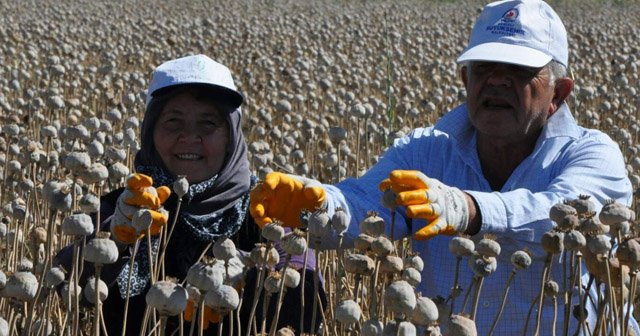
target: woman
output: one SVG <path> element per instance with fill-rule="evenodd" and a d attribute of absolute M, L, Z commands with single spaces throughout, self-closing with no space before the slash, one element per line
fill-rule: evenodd
<path fill-rule="evenodd" d="M 171 186 L 178 176 L 184 175 L 189 183 L 189 190 L 183 198 L 176 224 L 168 244 L 164 261 L 166 275 L 183 281 L 188 271 L 211 242 L 222 236 L 231 237 L 239 249 L 249 252 L 260 239 L 260 231 L 248 214 L 249 192 L 257 180 L 250 172 L 247 157 L 247 148 L 242 131 L 240 106 L 244 98 L 237 92 L 228 68 L 203 55 L 196 55 L 169 61 L 156 68 L 148 91 L 147 104 L 141 132 L 141 148 L 135 158 L 135 170 L 152 178 L 154 186 Z M 119 335 L 122 327 L 131 248 L 124 249 L 118 262 L 104 267 L 101 278 L 110 286 L 109 296 L 103 305 L 104 318 L 110 335 Z M 150 279 L 147 244 L 140 244 L 133 267 L 126 335 L 138 335 L 146 304 L 144 295 L 149 287 Z M 124 194 L 122 188 L 103 196 L 101 207 L 102 227 L 112 229 L 116 241 L 126 241 L 130 238 L 114 227 L 119 200 Z M 255 280 L 255 272 L 247 275 L 241 314 L 243 328 L 247 327 Z M 300 307 L 300 284 L 297 289 L 288 291 L 283 306 Z M 281 314 L 278 326 L 298 326 L 300 314 Z M 177 201 L 175 194 L 171 194 L 164 204 L 164 209 L 169 211 L 168 223 L 173 223 Z M 313 273 L 308 271 L 306 277 L 305 302 L 313 302 Z M 306 332 L 310 332 L 312 304 L 306 304 L 304 310 Z M 169 322 L 168 332 L 172 332 L 179 323 L 176 319 Z M 212 335 L 217 334 L 217 324 L 213 324 L 205 332 Z M 157 251 L 157 239 L 153 237 L 152 250 Z M 306 269 L 313 269 L 315 260 L 311 260 Z M 273 315 L 273 304 L 267 317 Z M 257 316 L 262 316 L 259 303 Z M 319 326 L 319 319 L 313 324 Z"/>

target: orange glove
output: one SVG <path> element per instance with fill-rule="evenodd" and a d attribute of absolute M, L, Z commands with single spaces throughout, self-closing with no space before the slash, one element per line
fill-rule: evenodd
<path fill-rule="evenodd" d="M 210 323 L 220 323 L 220 317 L 218 313 L 217 313 L 211 308 L 205 305 L 204 304 L 204 309 L 203 330 L 208 329 Z M 191 322 L 196 314 L 195 314 L 197 306 L 196 306 L 194 301 L 190 299 L 187 304 L 186 308 L 184 312 L 184 320 L 190 322 Z M 196 320 L 195 323 L 199 323 Z"/>
<path fill-rule="evenodd" d="M 302 210 L 314 211 L 325 204 L 325 191 L 319 181 L 299 176 L 275 172 L 271 172 L 265 177 L 264 181 L 260 183 L 251 191 L 250 198 L 250 212 L 256 223 L 261 227 L 277 219 L 283 222 L 283 226 L 290 227 L 297 227 L 301 226 L 299 217 Z"/>
<path fill-rule="evenodd" d="M 406 215 L 411 218 L 425 219 L 428 224 L 416 232 L 415 236 L 416 240 L 425 240 L 440 234 L 453 235 L 466 230 L 469 219 L 469 210 L 465 194 L 457 188 L 448 186 L 435 179 L 429 178 L 421 172 L 413 170 L 393 170 L 388 178 L 382 181 L 379 186 L 380 190 L 384 191 L 390 188 L 397 194 L 396 199 L 397 205 L 406 206 Z"/>
<path fill-rule="evenodd" d="M 146 230 L 139 230 L 133 225 L 132 220 L 136 212 L 141 209 L 148 209 L 152 219 L 149 229 L 151 234 L 155 235 L 159 233 L 161 228 L 167 223 L 168 217 L 167 211 L 162 208 L 162 204 L 166 201 L 171 192 L 169 188 L 165 186 L 154 188 L 151 177 L 138 173 L 130 175 L 127 179 L 127 186 L 125 190 L 118 198 L 114 215 L 111 221 L 111 231 L 117 241 L 127 244 L 131 244 L 145 235 Z"/>

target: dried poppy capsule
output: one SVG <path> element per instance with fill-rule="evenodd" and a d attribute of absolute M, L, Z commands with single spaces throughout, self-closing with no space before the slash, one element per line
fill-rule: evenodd
<path fill-rule="evenodd" d="M 616 200 L 608 199 L 605 203 L 599 215 L 599 218 L 602 223 L 606 225 L 612 225 L 623 222 L 628 221 L 626 222 L 635 220 L 635 213 L 630 209 L 624 205 L 614 201 Z"/>
<path fill-rule="evenodd" d="M 38 286 L 38 282 L 34 274 L 29 272 L 21 271 L 15 273 L 9 277 L 4 288 L 0 292 L 1 296 L 16 298 L 17 300 L 30 302 L 35 298 Z"/>
<path fill-rule="evenodd" d="M 262 237 L 272 242 L 276 242 L 281 240 L 285 236 L 285 231 L 279 221 L 273 221 L 275 222 L 268 223 L 263 227 L 261 233 Z"/>
<path fill-rule="evenodd" d="M 518 250 L 511 255 L 511 263 L 516 267 L 520 269 L 525 269 L 529 267 L 531 265 L 532 261 L 530 253 L 526 251 L 522 250 Z"/>
<path fill-rule="evenodd" d="M 88 278 L 83 291 L 85 299 L 90 303 L 95 305 L 96 288 L 95 287 L 95 278 L 92 276 Z M 108 289 L 106 283 L 100 279 L 98 279 L 98 289 L 97 289 L 100 302 L 103 302 L 108 296 Z"/>
<path fill-rule="evenodd" d="M 64 219 L 62 225 L 62 232 L 68 235 L 77 236 L 87 236 L 93 233 L 94 229 L 94 225 L 90 217 L 83 213 L 77 213 L 69 216 Z"/>
<path fill-rule="evenodd" d="M 109 238 L 111 233 L 107 232 L 100 232 L 97 236 L 86 244 L 84 255 L 84 259 L 97 265 L 102 265 L 111 264 L 117 261 L 119 253 L 115 242 Z"/>
<path fill-rule="evenodd" d="M 206 259 L 196 263 L 190 267 L 187 273 L 186 281 L 190 284 L 202 291 L 208 291 L 220 286 L 223 282 L 223 275 L 221 271 L 214 267 L 211 260 Z"/>
<path fill-rule="evenodd" d="M 558 283 L 552 280 L 549 280 L 545 282 L 544 287 L 544 295 L 547 296 L 552 297 L 556 297 L 558 294 L 560 289 Z"/>
<path fill-rule="evenodd" d="M 335 211 L 330 221 L 331 225 L 331 228 L 339 234 L 341 234 L 347 230 L 350 221 L 349 217 L 343 208 L 339 207 L 335 209 Z"/>
<path fill-rule="evenodd" d="M 470 269 L 478 276 L 485 277 L 489 275 L 494 272 L 497 268 L 497 261 L 495 257 L 483 257 L 479 255 L 474 255 L 473 257 L 469 257 L 468 261 Z"/>
<path fill-rule="evenodd" d="M 47 241 L 47 232 L 45 228 L 43 227 L 35 227 L 31 232 L 30 236 L 32 244 L 33 243 L 36 247 L 40 244 L 45 244 Z"/>
<path fill-rule="evenodd" d="M 418 297 L 416 301 L 416 305 L 413 311 L 410 316 L 411 322 L 417 325 L 422 326 L 427 326 L 437 322 L 439 317 L 438 309 L 436 305 L 432 300 L 427 297 Z"/>
<path fill-rule="evenodd" d="M 586 244 L 586 239 L 584 235 L 579 231 L 575 230 L 571 230 L 564 234 L 564 246 L 566 250 L 571 251 L 578 251 L 582 249 Z"/>
<path fill-rule="evenodd" d="M 499 244 L 492 235 L 485 235 L 485 237 L 478 242 L 475 247 L 476 252 L 482 256 L 487 257 L 496 257 L 500 254 L 501 248 Z"/>
<path fill-rule="evenodd" d="M 553 230 L 546 232 L 542 235 L 541 241 L 541 245 L 545 252 L 552 254 L 556 254 L 561 252 L 564 248 L 564 233 Z"/>
<path fill-rule="evenodd" d="M 310 235 L 318 237 L 322 237 L 327 234 L 330 228 L 330 219 L 325 209 L 318 209 L 311 213 L 307 221 L 307 225 L 308 231 Z"/>
<path fill-rule="evenodd" d="M 616 255 L 621 264 L 626 265 L 632 270 L 637 270 L 640 266 L 640 244 L 636 238 L 632 239 L 626 239 L 621 243 L 619 245 L 616 251 Z"/>
<path fill-rule="evenodd" d="M 173 184 L 173 190 L 176 194 L 178 198 L 182 198 L 189 190 L 189 184 L 187 180 L 185 175 L 179 175 L 177 179 Z"/>
<path fill-rule="evenodd" d="M 298 287 L 301 278 L 300 274 L 296 269 L 289 267 L 285 270 L 285 273 L 283 279 L 287 288 L 294 288 Z"/>
<path fill-rule="evenodd" d="M 275 335 L 278 336 L 295 336 L 295 332 L 289 327 L 284 327 L 276 331 Z"/>
<path fill-rule="evenodd" d="M 214 254 L 215 258 L 228 262 L 229 260 L 237 255 L 237 251 L 235 245 L 232 240 L 226 237 L 219 237 L 216 241 L 212 249 Z"/>
<path fill-rule="evenodd" d="M 477 336 L 477 331 L 476 327 L 475 322 L 467 317 L 460 315 L 452 315 L 449 322 L 449 326 L 448 333 L 449 335 L 466 336 Z"/>
<path fill-rule="evenodd" d="M 384 296 L 384 304 L 387 310 L 399 314 L 410 315 L 415 307 L 416 305 L 416 296 L 411 285 L 407 282 L 402 280 L 395 281 L 387 287 Z"/>
<path fill-rule="evenodd" d="M 131 222 L 132 227 L 138 232 L 145 232 L 152 225 L 153 219 L 151 212 L 147 209 L 138 209 L 133 215 Z"/>
<path fill-rule="evenodd" d="M 287 254 L 294 255 L 303 255 L 307 248 L 307 245 L 305 237 L 305 233 L 295 228 L 293 231 L 287 234 L 283 237 L 281 241 L 282 247 Z"/>
<path fill-rule="evenodd" d="M 361 335 L 364 336 L 378 336 L 382 335 L 383 330 L 384 326 L 380 320 L 376 319 L 369 319 L 362 324 L 361 331 Z"/>
<path fill-rule="evenodd" d="M 401 258 L 395 256 L 389 255 L 380 258 L 380 272 L 387 274 L 393 274 L 401 272 L 403 269 L 403 263 Z"/>
<path fill-rule="evenodd" d="M 390 320 L 384 328 L 382 335 L 385 336 L 415 336 L 417 331 L 415 327 L 412 322 L 404 321 Z"/>
<path fill-rule="evenodd" d="M 470 239 L 466 237 L 462 236 L 453 237 L 449 243 L 449 249 L 456 257 L 460 257 L 467 256 L 473 254 L 475 250 L 475 246 L 474 242 Z"/>
<path fill-rule="evenodd" d="M 278 293 L 280 288 L 281 280 L 281 274 L 278 272 L 270 272 L 264 282 L 264 288 L 267 292 L 272 294 L 274 293 Z"/>
<path fill-rule="evenodd" d="M 91 160 L 88 154 L 84 152 L 70 152 L 64 159 L 63 164 L 64 168 L 68 169 L 74 173 L 76 173 L 87 170 L 91 165 Z"/>
<path fill-rule="evenodd" d="M 402 272 L 402 274 L 401 279 L 407 281 L 411 286 L 416 287 L 420 284 L 421 280 L 421 274 L 417 269 L 413 268 L 405 268 Z"/>
<path fill-rule="evenodd" d="M 371 244 L 371 250 L 379 257 L 383 257 L 388 255 L 392 253 L 395 249 L 394 245 L 389 239 L 384 236 L 378 236 Z"/>
<path fill-rule="evenodd" d="M 109 175 L 109 180 L 112 182 L 117 182 L 121 180 L 130 174 L 130 172 L 129 168 L 120 162 L 116 162 L 114 163 L 108 167 Z"/>
<path fill-rule="evenodd" d="M 80 199 L 78 204 L 79 204 L 81 210 L 85 213 L 95 213 L 99 211 L 100 207 L 100 200 L 95 194 L 88 192 Z"/>
<path fill-rule="evenodd" d="M 81 170 L 77 172 L 78 175 L 82 180 L 85 184 L 91 184 L 98 183 L 104 181 L 109 177 L 109 173 L 107 167 L 100 163 L 93 163 L 85 170 Z"/>
<path fill-rule="evenodd" d="M 179 284 L 176 283 L 170 279 L 171 280 L 159 281 L 155 282 L 149 289 L 145 297 L 146 303 L 157 310 L 162 316 L 174 316 L 179 314 L 184 311 L 187 305 L 189 297 L 187 290 Z"/>
<path fill-rule="evenodd" d="M 267 250 L 266 261 L 267 267 L 272 269 L 279 263 L 280 259 L 280 255 L 277 250 L 277 249 L 273 247 Z"/>
<path fill-rule="evenodd" d="M 335 317 L 337 321 L 346 325 L 354 324 L 358 322 L 360 318 L 361 314 L 361 309 L 359 305 L 353 300 L 341 300 L 335 308 Z"/>
<path fill-rule="evenodd" d="M 355 239 L 354 242 L 354 246 L 357 251 L 364 252 L 368 251 L 371 249 L 371 245 L 375 239 L 375 238 L 364 233 L 360 233 Z"/>
<path fill-rule="evenodd" d="M 405 269 L 410 268 L 414 268 L 420 272 L 422 272 L 424 268 L 424 263 L 422 259 L 419 255 L 411 253 L 405 257 L 403 261 L 403 266 Z"/>
<path fill-rule="evenodd" d="M 588 195 L 579 195 L 579 198 L 571 201 L 568 203 L 577 210 L 578 215 L 586 215 L 590 213 L 595 213 L 596 211 L 595 203 L 588 199 L 591 197 Z"/>
<path fill-rule="evenodd" d="M 52 288 L 57 286 L 62 283 L 65 279 L 65 272 L 63 268 L 59 267 L 52 267 L 45 273 L 44 280 L 44 285 L 48 288 Z"/>
<path fill-rule="evenodd" d="M 570 205 L 566 203 L 560 202 L 562 203 L 557 203 L 553 205 L 550 209 L 549 214 L 550 219 L 555 222 L 559 225 L 563 220 L 565 216 L 570 215 L 577 215 L 577 210 Z"/>
<path fill-rule="evenodd" d="M 363 275 L 370 275 L 374 272 L 375 265 L 374 261 L 369 257 L 365 255 L 359 254 L 350 254 L 344 257 L 344 267 L 347 272 L 352 273 Z"/>
<path fill-rule="evenodd" d="M 253 248 L 249 254 L 249 256 L 252 261 L 255 265 L 257 267 L 262 267 L 266 266 L 266 262 L 267 254 L 266 244 L 262 243 L 256 243 L 254 248 Z"/>
<path fill-rule="evenodd" d="M 611 249 L 612 245 L 609 237 L 605 235 L 600 235 L 592 236 L 588 235 L 586 239 L 587 241 L 587 249 L 594 254 L 599 255 L 597 254 L 603 255 L 608 253 Z"/>
<path fill-rule="evenodd" d="M 589 235 L 595 235 L 599 234 L 608 233 L 610 229 L 610 227 L 601 223 L 599 219 L 595 216 L 591 216 L 584 219 L 580 222 L 579 230 L 583 233 Z"/>
<path fill-rule="evenodd" d="M 558 229 L 562 231 L 567 231 L 572 230 L 576 228 L 580 225 L 580 220 L 577 215 L 571 214 L 564 217 L 563 218 L 559 223 L 558 221 Z"/>
<path fill-rule="evenodd" d="M 370 211 L 365 219 L 359 225 L 361 233 L 365 233 L 371 236 L 376 237 L 384 233 L 385 227 L 385 223 L 383 219 L 377 215 L 376 211 Z"/>
<path fill-rule="evenodd" d="M 387 188 L 389 189 L 384 190 L 382 195 L 381 202 L 383 206 L 384 207 L 393 211 L 397 206 L 397 204 L 396 199 L 397 195 L 391 188 Z"/>

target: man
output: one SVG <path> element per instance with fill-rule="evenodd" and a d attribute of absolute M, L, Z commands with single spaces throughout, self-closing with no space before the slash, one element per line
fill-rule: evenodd
<path fill-rule="evenodd" d="M 378 163 L 359 179 L 347 179 L 334 186 L 317 184 L 306 179 L 276 173 L 267 177 L 262 185 L 253 192 L 251 209 L 256 221 L 266 223 L 277 217 L 289 225 L 296 225 L 296 219 L 285 211 L 322 205 L 332 209 L 340 205 L 352 216 L 347 238 L 358 235 L 358 224 L 369 210 L 375 210 L 390 223 L 390 212 L 381 205 L 379 186 L 399 192 L 396 200 L 406 207 L 397 212 L 403 219 L 396 219 L 394 237 L 415 234 L 414 250 L 420 252 L 425 263 L 420 290 L 424 296 L 448 295 L 453 284 L 455 257 L 448 251 L 449 235 L 464 233 L 480 238 L 487 233 L 493 234 L 502 247 L 496 272 L 485 279 L 476 321 L 479 335 L 486 335 L 499 308 L 502 293 L 512 267 L 509 260 L 512 253 L 525 248 L 532 252 L 534 262 L 530 268 L 519 273 L 512 284 L 507 305 L 494 335 L 522 335 L 528 309 L 538 294 L 545 254 L 539 243 L 542 235 L 554 226 L 548 218 L 550 206 L 565 199 L 575 199 L 581 194 L 591 195 L 599 210 L 605 199 L 612 198 L 628 205 L 631 200 L 631 184 L 627 178 L 622 155 L 617 145 L 603 133 L 578 126 L 566 103 L 574 82 L 566 76 L 568 61 L 568 46 L 566 30 L 557 14 L 546 3 L 536 0 L 497 1 L 486 6 L 475 23 L 468 46 L 456 61 L 461 65 L 460 75 L 467 92 L 467 101 L 448 113 L 432 127 L 416 129 L 389 148 Z M 549 334 L 553 308 L 548 305 L 543 311 L 543 334 Z M 469 287 L 473 274 L 464 266 L 460 281 L 464 288 Z M 551 277 L 562 284 L 562 267 L 555 267 Z M 529 325 L 529 333 L 535 326 L 535 310 Z M 572 320 L 572 333 L 577 327 Z"/>

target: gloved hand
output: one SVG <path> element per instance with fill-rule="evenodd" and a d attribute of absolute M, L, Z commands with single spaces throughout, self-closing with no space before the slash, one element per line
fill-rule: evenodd
<path fill-rule="evenodd" d="M 279 220 L 287 227 L 297 227 L 301 226 L 299 217 L 302 210 L 314 211 L 325 204 L 325 191 L 318 181 L 300 176 L 293 175 L 276 172 L 271 172 L 265 177 L 264 181 L 260 183 L 251 191 L 250 198 L 250 212 L 256 223 L 261 227 L 275 220 Z"/>
<path fill-rule="evenodd" d="M 203 324 L 202 329 L 205 330 L 209 328 L 210 323 L 220 323 L 220 315 L 216 312 L 210 307 L 206 305 L 204 305 L 203 315 L 204 313 Z M 198 320 L 191 322 L 196 315 L 198 307 L 193 300 L 189 299 L 186 307 L 184 313 L 184 320 L 189 322 L 196 323 L 197 327 Z"/>
<path fill-rule="evenodd" d="M 168 218 L 168 213 L 161 207 L 169 196 L 171 192 L 169 188 L 165 186 L 154 188 L 152 185 L 152 178 L 144 174 L 136 173 L 128 176 L 126 182 L 127 186 L 125 190 L 118 198 L 114 215 L 111 221 L 111 231 L 117 241 L 126 244 L 131 244 L 144 236 L 146 232 L 137 230 L 133 225 L 132 220 L 135 213 L 141 209 L 148 209 L 152 218 L 152 222 L 149 230 L 152 235 L 158 234 L 160 230 L 167 222 Z"/>
<path fill-rule="evenodd" d="M 406 206 L 406 215 L 411 218 L 419 218 L 427 220 L 427 225 L 416 232 L 415 237 L 418 241 L 431 238 L 439 234 L 452 235 L 466 230 L 469 219 L 469 211 L 465 194 L 457 188 L 448 186 L 435 179 L 430 178 L 418 171 L 412 170 L 393 170 L 388 178 L 382 181 L 379 186 L 380 190 L 384 191 L 390 188 L 397 194 L 396 199 L 397 205 Z"/>

